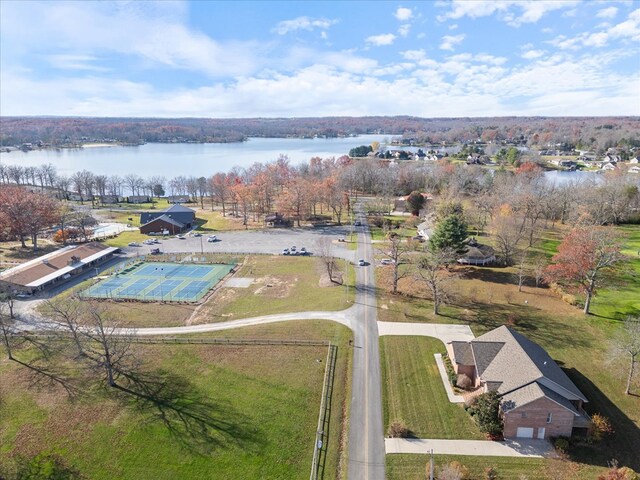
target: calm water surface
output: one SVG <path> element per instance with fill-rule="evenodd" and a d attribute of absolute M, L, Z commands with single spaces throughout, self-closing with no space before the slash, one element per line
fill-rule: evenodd
<path fill-rule="evenodd" d="M 4 152 L 0 153 L 0 163 L 27 166 L 37 166 L 47 163 L 55 165 L 59 173 L 69 175 L 84 168 L 98 174 L 113 175 L 137 174 L 142 176 L 161 175 L 170 178 L 181 175 L 188 176 L 208 176 L 217 172 L 226 171 L 235 166 L 247 167 L 256 162 L 264 163 L 275 160 L 282 154 L 287 155 L 293 165 L 306 162 L 315 155 L 324 158 L 347 155 L 350 149 L 362 145 L 368 145 L 374 141 L 390 140 L 392 136 L 376 135 L 364 135 L 357 137 L 341 138 L 291 139 L 269 138 L 253 138 L 241 143 L 213 144 L 181 144 L 151 143 L 139 146 L 126 147 L 116 146 L 73 149 L 21 151 Z"/>
<path fill-rule="evenodd" d="M 325 138 L 309 139 L 253 138 L 241 143 L 215 144 L 180 144 L 150 143 L 139 146 L 123 147 L 119 146 L 72 149 L 0 152 L 0 163 L 27 166 L 37 166 L 47 163 L 55 165 L 59 173 L 70 175 L 79 170 L 87 169 L 97 174 L 117 175 L 137 174 L 144 177 L 160 175 L 170 178 L 181 175 L 188 176 L 208 176 L 217 172 L 230 170 L 233 166 L 247 167 L 256 162 L 264 163 L 275 160 L 282 154 L 287 155 L 293 165 L 308 162 L 311 157 L 318 156 L 324 158 L 341 156 L 347 154 L 351 148 L 377 141 L 382 144 L 391 139 L 391 135 L 364 135 L 357 137 L 323 139 Z M 545 173 L 548 180 L 560 184 L 576 180 L 598 179 L 601 177 L 593 172 L 550 171 Z M 417 147 L 396 147 L 416 151 Z M 455 153 L 456 147 L 450 147 L 451 153 Z"/>

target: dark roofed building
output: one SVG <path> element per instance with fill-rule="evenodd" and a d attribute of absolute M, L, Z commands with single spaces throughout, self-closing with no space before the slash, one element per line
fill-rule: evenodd
<path fill-rule="evenodd" d="M 78 274 L 96 266 L 110 259 L 120 249 L 113 247 L 109 247 L 96 242 L 75 246 L 68 246 L 4 271 L 0 272 L 0 287 L 5 288 L 21 293 L 33 293 L 61 283 Z"/>
<path fill-rule="evenodd" d="M 450 342 L 446 347 L 456 373 L 468 375 L 475 385 L 486 391 L 497 391 L 501 396 L 501 412 L 504 422 L 504 436 L 508 438 L 545 438 L 586 433 L 590 427 L 590 420 L 582 407 L 588 400 L 542 347 L 507 326 L 501 326 L 469 342 Z"/>
<path fill-rule="evenodd" d="M 495 252 L 493 248 L 487 245 L 478 244 L 476 240 L 472 238 L 468 243 L 466 252 L 457 260 L 459 264 L 474 265 L 487 265 L 496 262 Z"/>
<path fill-rule="evenodd" d="M 141 213 L 140 220 L 141 227 L 140 228 L 141 233 L 159 233 L 167 229 L 171 234 L 178 233 L 186 229 L 192 228 L 195 224 L 195 210 L 176 204 L 164 210 L 155 212 L 145 212 Z"/>
<path fill-rule="evenodd" d="M 140 226 L 140 232 L 144 234 L 157 233 L 177 234 L 183 231 L 185 227 L 185 225 L 173 219 L 167 215 L 161 215 Z"/>

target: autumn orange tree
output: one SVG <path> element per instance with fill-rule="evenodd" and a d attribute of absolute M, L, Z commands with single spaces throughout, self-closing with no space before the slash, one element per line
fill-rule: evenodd
<path fill-rule="evenodd" d="M 578 227 L 571 231 L 563 240 L 558 248 L 558 252 L 552 259 L 553 263 L 546 268 L 546 279 L 576 289 L 585 295 L 584 313 L 588 315 L 592 298 L 598 289 L 606 283 L 603 274 L 622 261 L 621 246 L 615 232 L 605 227 L 594 228 Z"/>
<path fill-rule="evenodd" d="M 25 240 L 28 235 L 32 238 L 34 252 L 37 248 L 37 238 L 43 229 L 53 224 L 56 220 L 56 215 L 59 202 L 47 195 L 33 192 L 18 186 L 1 186 L 0 191 L 0 213 L 8 224 L 9 233 L 20 239 L 23 248 L 26 248 Z"/>

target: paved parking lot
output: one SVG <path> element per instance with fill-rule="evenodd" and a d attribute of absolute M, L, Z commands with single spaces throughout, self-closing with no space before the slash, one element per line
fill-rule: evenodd
<path fill-rule="evenodd" d="M 337 241 L 338 237 L 345 236 L 349 233 L 349 226 L 336 227 L 273 229 L 222 232 L 217 234 L 219 241 L 212 243 L 207 242 L 207 234 L 200 237 L 187 237 L 183 240 L 173 237 L 161 238 L 159 244 L 153 245 L 144 245 L 140 247 L 127 247 L 122 249 L 129 253 L 150 254 L 152 248 L 159 248 L 162 253 L 187 252 L 255 253 L 280 254 L 284 248 L 289 248 L 294 245 L 299 249 L 304 246 L 311 254 L 316 248 L 318 239 L 327 236 L 333 240 L 332 251 L 334 256 L 351 261 L 355 261 L 355 251 L 347 249 L 346 244 Z"/>

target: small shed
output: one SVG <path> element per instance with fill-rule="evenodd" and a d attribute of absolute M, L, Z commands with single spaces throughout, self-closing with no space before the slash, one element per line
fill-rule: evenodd
<path fill-rule="evenodd" d="M 179 234 L 185 227 L 185 225 L 167 215 L 162 215 L 151 220 L 144 224 L 140 228 L 140 232 L 144 234 L 157 233 L 167 231 L 171 234 Z"/>

